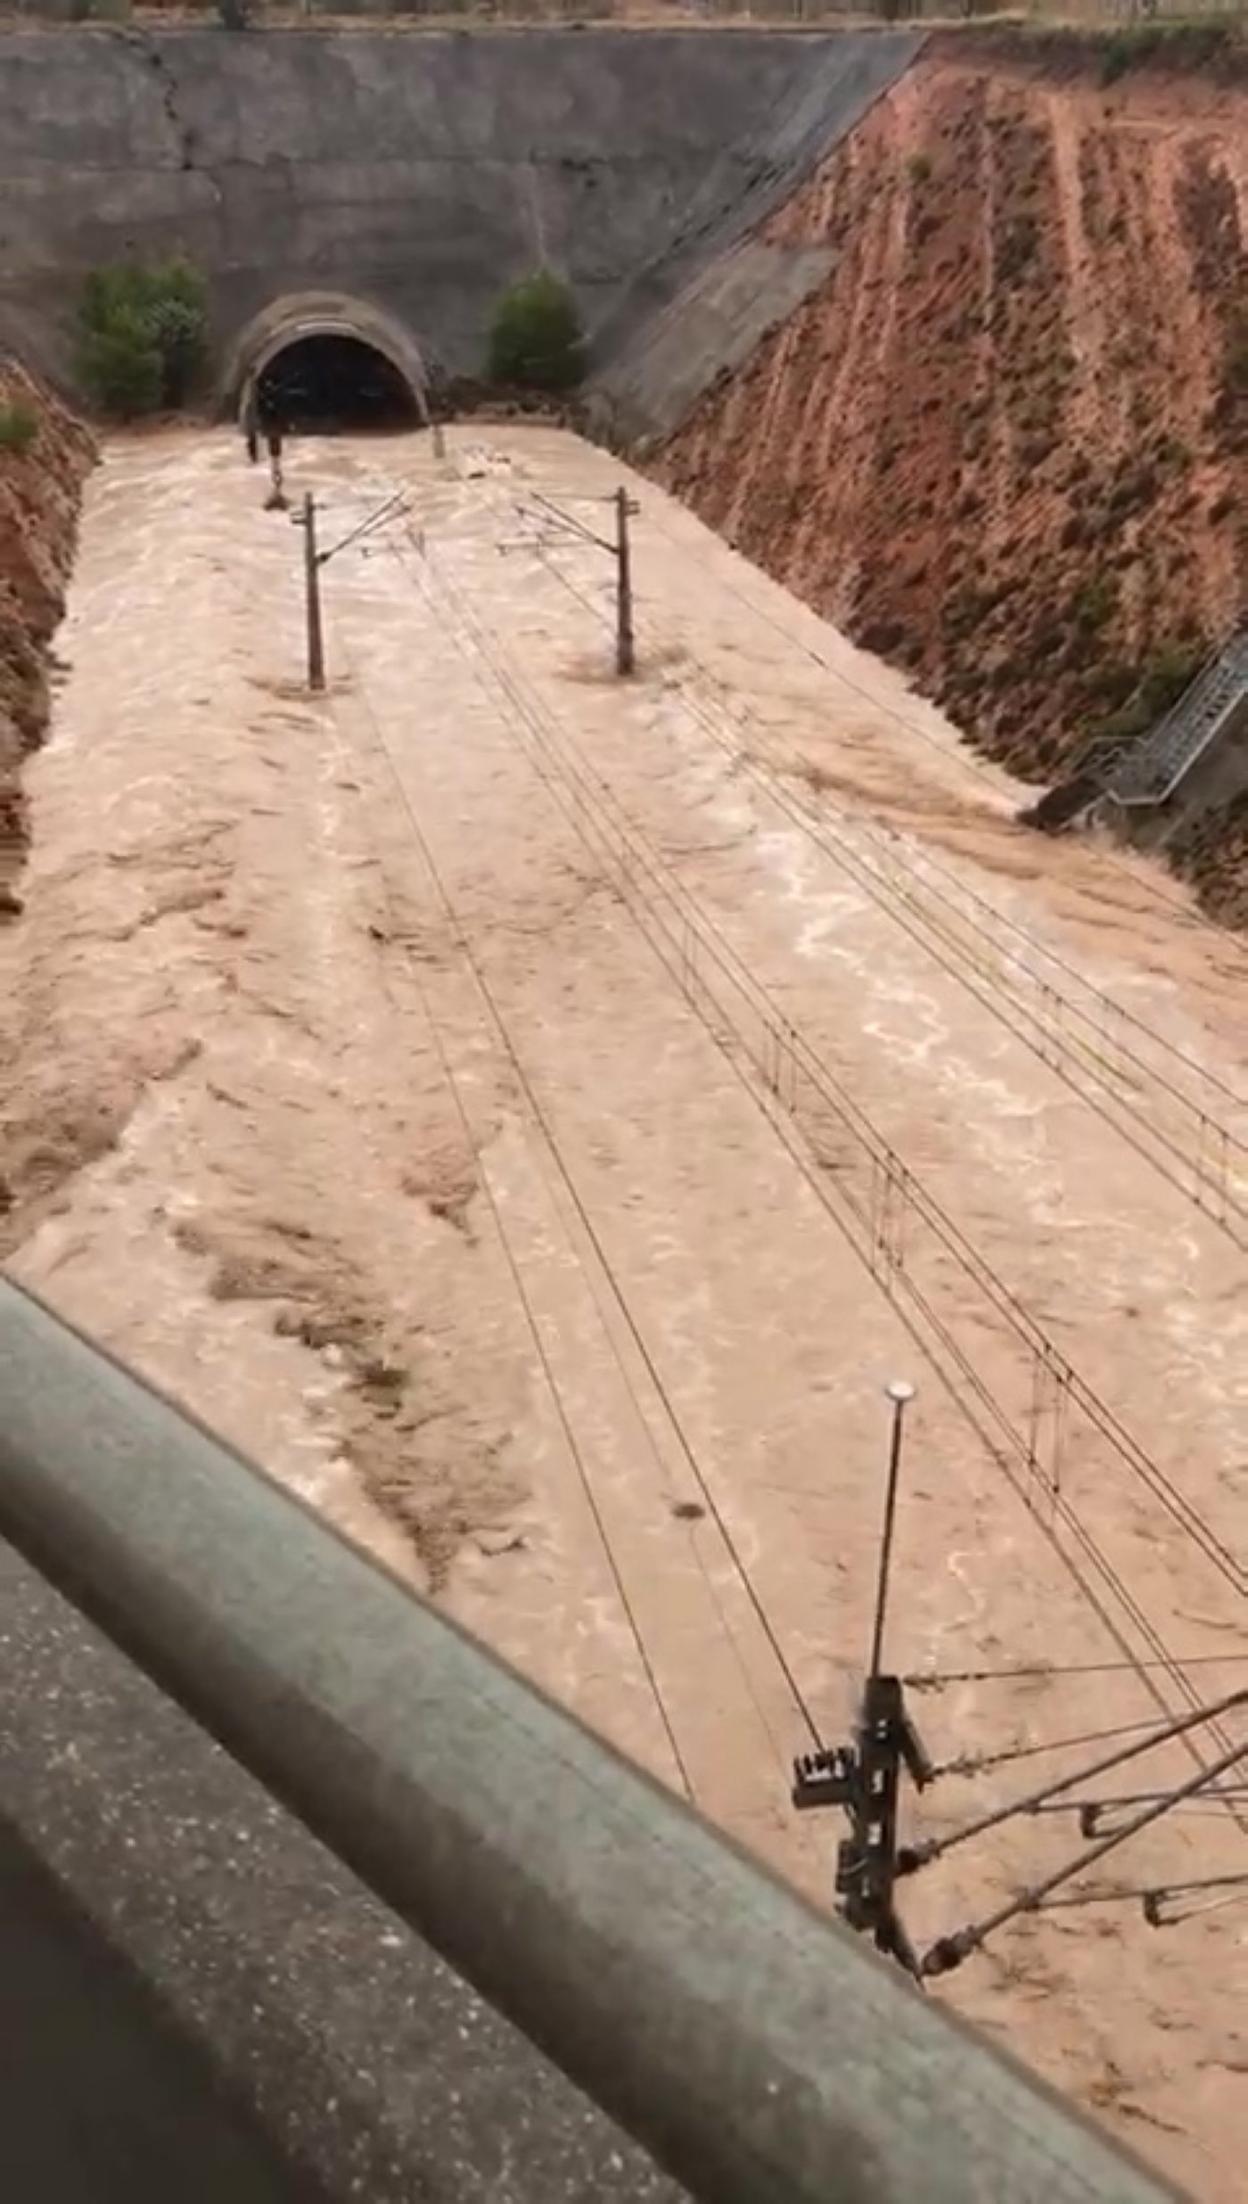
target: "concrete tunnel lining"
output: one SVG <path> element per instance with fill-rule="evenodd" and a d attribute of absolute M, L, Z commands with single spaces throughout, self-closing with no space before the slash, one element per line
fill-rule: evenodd
<path fill-rule="evenodd" d="M 363 301 L 340 293 L 301 293 L 279 297 L 253 318 L 231 348 L 218 389 L 219 410 L 226 418 L 237 414 L 246 387 L 289 347 L 310 337 L 329 336 L 346 337 L 378 353 L 401 379 L 422 422 L 428 423 L 428 373 L 418 344 L 396 318 Z"/>

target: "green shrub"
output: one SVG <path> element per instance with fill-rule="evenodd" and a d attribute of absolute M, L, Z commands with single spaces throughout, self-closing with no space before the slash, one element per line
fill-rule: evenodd
<path fill-rule="evenodd" d="M 930 180 L 932 172 L 932 161 L 926 153 L 916 152 L 908 157 L 906 164 L 907 173 L 912 186 L 921 186 Z"/>
<path fill-rule="evenodd" d="M 8 451 L 20 456 L 30 449 L 38 434 L 39 425 L 38 416 L 32 408 L 20 400 L 0 404 L 0 451 Z"/>
<path fill-rule="evenodd" d="M 1145 660 L 1141 673 L 1139 691 L 1142 704 L 1154 718 L 1159 718 L 1176 702 L 1200 671 L 1208 655 L 1208 645 L 1202 640 L 1162 644 Z"/>
<path fill-rule="evenodd" d="M 489 372 L 494 381 L 547 391 L 571 389 L 582 380 L 586 367 L 578 312 L 570 290 L 551 272 L 543 269 L 515 284 L 500 301 L 492 326 L 489 353 Z"/>
<path fill-rule="evenodd" d="M 161 264 L 118 263 L 92 272 L 85 282 L 80 308 L 79 370 L 90 392 L 104 410 L 125 419 L 186 403 L 204 354 L 206 333 L 206 287 L 202 275 L 186 261 L 176 258 Z"/>
<path fill-rule="evenodd" d="M 1110 86 L 1133 68 L 1143 64 L 1157 53 L 1164 35 L 1163 25 L 1145 25 L 1128 27 L 1113 33 L 1107 38 L 1102 52 L 1101 81 L 1104 86 Z"/>
<path fill-rule="evenodd" d="M 1100 573 L 1085 580 L 1076 591 L 1071 601 L 1070 611 L 1074 624 L 1086 632 L 1092 632 L 1103 626 L 1113 615 L 1117 602 L 1117 588 L 1111 575 Z"/>
<path fill-rule="evenodd" d="M 1101 83 L 1107 87 L 1132 70 L 1154 61 L 1176 68 L 1199 71 L 1207 66 L 1227 48 L 1233 34 L 1230 22 L 1216 21 L 1129 24 L 1111 32 L 1101 43 Z"/>
<path fill-rule="evenodd" d="M 150 333 L 162 366 L 162 396 L 166 405 L 181 407 L 189 397 L 204 350 L 204 317 L 202 309 L 183 299 L 167 296 L 155 302 L 147 318 Z"/>
<path fill-rule="evenodd" d="M 106 329 L 87 332 L 82 339 L 79 358 L 81 375 L 95 401 L 107 413 L 125 421 L 160 409 L 163 385 L 162 361 L 156 346 L 149 341 L 139 320 L 127 316 Z"/>
<path fill-rule="evenodd" d="M 1129 682 L 1128 698 L 1115 711 L 1092 723 L 1087 731 L 1100 737 L 1122 740 L 1141 736 L 1158 722 L 1183 693 L 1200 670 L 1207 655 L 1207 644 L 1200 640 L 1164 643 L 1156 648 L 1137 668 L 1117 668 L 1119 695 Z"/>

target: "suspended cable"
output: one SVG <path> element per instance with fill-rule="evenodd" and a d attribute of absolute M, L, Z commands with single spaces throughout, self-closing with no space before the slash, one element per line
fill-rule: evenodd
<path fill-rule="evenodd" d="M 900 1679 L 907 1687 L 918 1690 L 938 1690 L 955 1683 L 1022 1680 L 1053 1677 L 1057 1678 L 1153 1669 L 1170 1665 L 1168 1660 L 1143 1660 L 1128 1659 L 1069 1664 L 1046 1662 L 1028 1665 L 960 1670 L 913 1672 Z M 1248 1651 L 1232 1653 L 1172 1656 L 1183 1668 L 1248 1662 Z"/>
<path fill-rule="evenodd" d="M 922 1840 L 904 1851 L 902 1872 L 913 1873 L 975 1837 L 1023 1813 L 1032 1812 L 1043 1801 L 1053 1798 L 1167 1741 L 1184 1737 L 1188 1732 L 1230 1710 L 1248 1704 L 1248 1687 L 1154 1728 L 1146 1736 L 1084 1768 L 1066 1774 L 1038 1791 L 987 1811 L 947 1835 Z M 1198 1787 L 1248 1751 L 1248 1743 L 1229 1748 L 1229 1758 L 1199 1770 L 1195 1782 Z"/>
<path fill-rule="evenodd" d="M 649 1348 L 620 1294 L 600 1239 L 584 1207 L 583 1201 L 552 1141 L 552 1150 L 586 1234 L 598 1255 L 636 1345 L 705 1502 L 796 1705 L 817 1748 L 822 1743 L 819 1728 L 714 1495 L 709 1486 Z M 528 706 L 506 670 L 493 662 L 481 638 L 481 629 L 444 573 L 438 580 L 504 692 L 511 697 L 515 709 L 532 725 Z M 550 1139 L 547 1118 L 517 1058 L 513 1063 L 539 1125 Z"/>
<path fill-rule="evenodd" d="M 577 1475 L 631 1635 L 685 1795 L 694 1801 L 696 1794 L 623 1574 L 609 1537 L 599 1503 L 557 1379 L 489 1177 L 484 1168 L 479 1175 L 500 1246 Z M 416 983 L 446 1083 L 452 1096 L 470 1152 L 479 1158 L 479 1147 L 427 993 L 417 972 Z M 374 720 L 374 727 L 398 794 L 431 875 L 443 897 L 453 925 L 458 926 L 405 787 Z"/>
<path fill-rule="evenodd" d="M 739 989 L 763 996 L 762 1016 L 769 1015 L 768 998 L 748 969 L 744 968 L 744 981 L 738 979 L 734 968 L 740 961 L 712 920 L 706 922 L 698 904 L 678 882 L 674 890 L 666 882 L 666 868 L 648 852 L 646 844 L 600 774 L 586 775 L 578 765 L 561 760 L 559 748 L 542 730 L 511 677 L 494 659 L 488 659 L 498 680 L 530 724 L 537 744 L 556 761 L 556 767 L 579 791 L 572 795 L 569 814 L 578 831 L 585 835 L 587 818 L 592 822 L 595 811 L 602 814 L 605 801 L 619 812 L 624 825 L 613 828 L 626 854 L 615 851 L 608 834 L 604 835 L 600 820 L 593 823 L 593 831 L 606 839 L 614 861 L 622 866 L 621 893 L 631 909 L 642 878 L 650 876 L 665 899 L 682 915 L 685 927 L 697 926 L 711 959 Z M 1102 1432 L 1126 1450 L 1129 1464 L 1138 1470 L 1155 1494 L 1196 1538 L 1209 1557 L 1217 1560 L 1239 1589 L 1243 1589 L 1243 1573 L 1235 1559 L 1208 1528 L 1173 1485 L 1134 1445 L 1108 1410 L 1093 1396 L 1083 1403 Z M 1194 1708 L 1198 1704 L 1194 1692 L 1165 1655 L 1165 1647 L 1128 1591 L 1123 1581 L 1054 1486 L 1051 1496 L 1061 1517 L 1126 1610 L 1147 1644 L 1151 1644 L 1161 1656 L 1157 1665 L 1165 1667 Z M 878 1263 L 872 1261 L 872 1273 L 890 1292 L 893 1279 L 902 1284 L 954 1357 L 967 1383 L 1001 1424 L 1003 1436 L 1014 1446 L 1018 1436 L 949 1334 L 910 1274 L 900 1266 L 881 1275 Z M 786 1026 L 787 1043 L 793 1051 L 801 1050 L 801 1069 L 819 1085 L 820 1077 L 828 1078 L 819 1059 L 807 1060 L 811 1056 L 793 1027 Z M 1128 1651 L 1120 1633 L 1109 1620 L 1087 1582 L 1068 1554 L 1062 1554 L 1062 1560 L 1124 1650 Z M 885 1157 L 902 1193 L 915 1199 L 922 1192 L 889 1150 Z M 967 1260 L 973 1256 L 958 1231 L 938 1212 L 942 1233 L 955 1253 Z M 960 1404 L 1008 1475 L 1011 1473 L 998 1448 L 963 1398 Z M 681 983 L 684 996 L 698 1009 L 690 990 L 690 971 L 686 968 L 689 949 L 687 941 L 680 951 L 684 976 Z M 733 1053 L 708 1020 L 707 1029 L 739 1076 L 743 1075 Z M 836 1094 L 826 1096 L 835 1108 L 854 1108 L 837 1084 L 833 1082 Z M 769 1120 L 799 1161 L 780 1121 L 768 1113 Z M 642 927 L 663 962 L 668 963 L 666 951 L 654 944 L 647 925 Z M 974 1276 L 990 1275 L 982 1261 L 976 1258 Z M 810 1178 L 821 1198 L 828 1206 L 828 1190 Z M 950 1384 L 949 1374 L 936 1359 L 935 1365 L 944 1383 Z M 669 932 L 664 922 L 651 908 L 649 912 L 664 933 Z M 461 607 L 461 617 L 471 630 L 477 625 Z M 711 999 L 717 1012 L 723 1013 L 723 1003 L 713 993 Z M 1012 1296 L 993 1279 L 993 1283 L 1012 1306 Z M 923 1350 L 931 1359 L 931 1346 L 920 1337 Z M 483 631 L 477 630 L 479 647 L 484 651 Z M 555 781 L 549 781 L 552 791 L 562 803 Z M 928 1222 L 931 1204 L 926 1202 L 922 1211 Z M 1064 1369 L 1067 1380 L 1075 1383 L 1074 1373 Z M 853 1125 L 856 1130 L 860 1113 L 854 1112 Z M 595 797 L 591 792 L 591 781 L 600 793 Z M 1171 1711 L 1159 1697 L 1163 1713 Z M 548 778 L 544 768 L 538 767 L 544 778 Z M 955 1399 L 959 1398 L 956 1387 L 952 1387 Z M 449 580 L 443 582 L 450 591 Z"/>
<path fill-rule="evenodd" d="M 695 938 L 704 942 L 709 957 L 758 1015 L 769 1021 L 773 1015 L 769 996 L 714 923 L 708 919 L 688 889 L 679 880 L 669 886 L 664 865 L 649 852 L 645 839 L 600 773 L 586 772 L 578 765 L 565 763 L 562 770 L 579 788 L 569 815 L 583 837 L 586 824 L 580 810 L 601 812 L 608 803 L 624 823 L 614 828 L 628 855 L 621 859 L 608 839 L 608 847 L 626 869 L 621 890 L 630 907 L 644 877 L 648 875 L 666 901 L 672 905 L 685 926 L 698 929 Z M 1102 1433 L 1111 1439 L 1161 1502 L 1176 1517 L 1241 1592 L 1244 1588 L 1244 1573 L 1237 1561 L 1158 1467 L 1151 1463 L 1111 1414 L 1066 1365 L 1062 1365 L 1064 1382 L 1078 1387 L 1081 1404 Z M 873 1258 L 872 1273 L 891 1295 L 894 1282 L 915 1302 L 957 1364 L 962 1376 L 1000 1427 L 1002 1435 L 1013 1449 L 1020 1444 L 1018 1433 L 918 1287 L 912 1274 L 898 1263 L 883 1275 Z M 890 1150 L 884 1150 L 890 1187 L 895 1181 L 901 1197 L 922 1203 L 920 1213 L 979 1281 L 990 1280 L 995 1305 L 1029 1322 L 1012 1297 L 969 1247 L 942 1212 L 937 1211 Z M 1054 1485 L 1050 1493 L 1056 1508 L 1146 1640 L 1162 1657 L 1159 1665 L 1166 1666 L 1193 1708 L 1198 1702 L 1195 1693 L 1165 1656 L 1164 1646 L 1119 1577 Z M 874 1129 L 790 1024 L 784 1024 L 784 1035 L 795 1063 L 838 1114 L 850 1113 L 847 1121 L 858 1136 L 874 1142 Z M 962 1398 L 958 1402 L 985 1439 L 995 1459 L 1002 1460 L 999 1450 Z M 1065 1554 L 1064 1565 L 1074 1573 L 1086 1595 L 1096 1599 Z M 680 982 L 687 1001 L 694 1002 L 687 971 Z M 711 991 L 711 1000 L 716 1011 L 730 1019 L 721 999 Z M 820 1199 L 829 1207 L 828 1190 L 812 1180 Z M 839 1189 L 851 1208 L 857 1208 L 851 1188 Z M 1052 1359 L 1049 1343 L 1041 1338 L 1040 1352 Z M 727 1061 L 741 1074 L 731 1049 L 726 1050 Z M 769 1119 L 793 1152 L 778 1120 Z M 934 1363 L 945 1384 L 950 1384 L 949 1373 Z M 721 1047 L 722 1043 L 708 1020 L 706 1026 Z M 924 1352 L 931 1356 L 930 1344 L 920 1339 Z M 665 951 L 656 948 L 662 962 L 668 963 Z M 682 968 L 688 956 L 688 945 L 682 951 Z M 1172 1711 L 1159 1697 L 1163 1713 Z M 668 931 L 661 917 L 657 921 L 662 931 Z M 1027 1452 L 1028 1468 L 1034 1467 L 1031 1454 Z M 591 784 L 600 792 L 596 797 L 591 794 Z M 601 826 L 595 822 L 595 832 L 602 833 Z M 872 1146 L 873 1161 L 880 1162 Z M 1027 1341 L 1035 1348 L 1028 1330 Z M 1112 1632 L 1123 1643 L 1120 1632 Z M 958 1400 L 956 1387 L 950 1387 Z"/>
<path fill-rule="evenodd" d="M 1218 1760 L 1091 1847 L 1088 1851 L 1059 1868 L 992 1913 L 937 1940 L 923 1957 L 922 1972 L 926 1978 L 950 1972 L 1000 1928 L 1023 1912 L 1039 1910 L 1043 1900 L 1074 1875 L 1082 1873 L 1132 1837 L 1162 1818 L 1177 1805 L 1200 1792 L 1209 1782 L 1248 1756 L 1248 1743 L 1240 1744 L 1220 1756 Z"/>
<path fill-rule="evenodd" d="M 318 563 L 324 565 L 342 550 L 392 520 L 400 518 L 407 508 L 407 493 L 400 490 L 390 495 L 379 508 L 341 538 L 332 547 L 318 554 Z"/>
<path fill-rule="evenodd" d="M 971 1776 L 1022 1759 L 1097 1742 L 1147 1729 L 1159 1729 L 1154 1717 L 1066 1737 L 983 1753 L 967 1753 L 938 1764 L 933 1768 L 933 1775 Z"/>

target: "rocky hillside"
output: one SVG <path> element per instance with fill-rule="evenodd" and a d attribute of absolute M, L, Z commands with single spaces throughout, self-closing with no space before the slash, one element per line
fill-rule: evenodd
<path fill-rule="evenodd" d="M 0 920 L 15 915 L 21 906 L 15 883 L 21 867 L 26 837 L 25 809 L 20 784 L 21 757 L 41 741 L 49 714 L 48 659 L 50 642 L 64 609 L 63 593 L 73 553 L 81 485 L 94 459 L 91 438 L 65 408 L 14 361 L 0 356 Z"/>
<path fill-rule="evenodd" d="M 763 343 L 745 369 L 712 390 L 655 460 L 655 472 L 750 555 L 867 645 L 907 668 L 975 742 L 1028 779 L 1047 780 L 1089 731 L 1147 724 L 1248 599 L 1248 51 L 1228 38 L 1120 34 L 1108 41 L 981 33 L 940 38 L 769 226 L 775 239 L 832 243 L 838 260 L 829 282 Z"/>

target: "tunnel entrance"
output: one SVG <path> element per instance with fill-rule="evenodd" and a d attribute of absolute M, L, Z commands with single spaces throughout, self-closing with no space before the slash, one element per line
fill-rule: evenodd
<path fill-rule="evenodd" d="M 404 375 L 385 354 L 364 339 L 345 334 L 326 332 L 297 337 L 271 356 L 259 373 L 257 389 L 262 420 L 276 418 L 286 433 L 331 434 L 340 431 L 395 431 L 417 426 L 421 418 L 415 394 Z"/>

